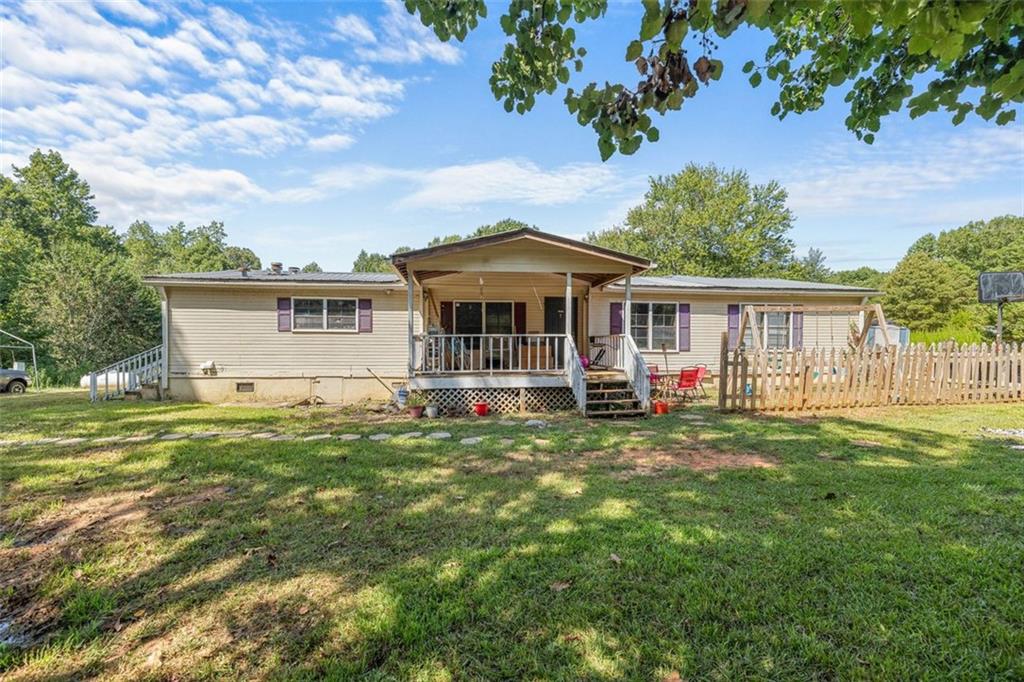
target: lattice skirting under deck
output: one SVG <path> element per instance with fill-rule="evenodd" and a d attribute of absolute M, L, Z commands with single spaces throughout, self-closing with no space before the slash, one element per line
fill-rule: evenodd
<path fill-rule="evenodd" d="M 483 401 L 488 403 L 491 412 L 500 413 L 573 411 L 577 408 L 572 391 L 569 387 L 532 387 L 530 388 L 452 388 L 423 390 L 429 401 L 437 405 L 442 414 L 466 414 L 472 412 L 474 403 Z"/>

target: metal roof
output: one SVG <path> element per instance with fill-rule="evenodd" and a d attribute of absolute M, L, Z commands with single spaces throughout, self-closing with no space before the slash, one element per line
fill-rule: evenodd
<path fill-rule="evenodd" d="M 266 270 L 250 270 L 244 274 L 239 270 L 225 270 L 223 271 L 183 273 L 152 275 L 144 278 L 145 282 L 155 284 L 171 282 L 215 282 L 234 283 L 257 282 L 293 283 L 332 283 L 355 284 L 396 284 L 402 281 L 396 273 L 354 272 L 304 272 L 292 273 L 287 270 L 277 273 Z"/>
<path fill-rule="evenodd" d="M 813 292 L 829 292 L 870 295 L 882 293 L 872 289 L 827 283 L 771 278 L 726 278 L 673 275 L 661 276 L 636 276 L 632 278 L 632 287 L 701 290 L 711 291 L 722 290 L 804 291 Z M 622 283 L 611 285 L 615 288 L 624 288 Z"/>

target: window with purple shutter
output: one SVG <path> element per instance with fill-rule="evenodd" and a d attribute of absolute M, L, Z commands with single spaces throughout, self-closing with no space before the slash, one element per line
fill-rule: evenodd
<path fill-rule="evenodd" d="M 795 312 L 792 313 L 792 347 L 795 349 L 802 349 L 803 345 L 803 312 Z"/>
<path fill-rule="evenodd" d="M 730 304 L 728 307 L 728 348 L 731 350 L 737 348 L 738 344 L 738 337 L 740 318 L 740 308 L 739 304 Z"/>
<path fill-rule="evenodd" d="M 691 325 L 690 304 L 681 302 L 678 306 L 678 347 L 679 351 L 690 351 L 690 329 Z"/>
<path fill-rule="evenodd" d="M 292 325 L 292 310 L 290 298 L 277 298 L 277 319 L 279 332 L 290 332 Z"/>
<path fill-rule="evenodd" d="M 623 333 L 623 302 L 611 302 L 610 307 L 609 334 L 614 335 L 618 335 Z"/>
<path fill-rule="evenodd" d="M 358 299 L 358 332 L 363 333 L 369 333 L 373 331 L 373 322 L 372 299 Z"/>

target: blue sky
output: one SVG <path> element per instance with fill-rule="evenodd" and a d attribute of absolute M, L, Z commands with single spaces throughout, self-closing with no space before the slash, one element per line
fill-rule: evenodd
<path fill-rule="evenodd" d="M 745 169 L 757 183 L 776 178 L 786 186 L 797 221 L 792 235 L 801 252 L 816 245 L 834 268 L 891 266 L 919 235 L 1006 213 L 1024 214 L 1024 126 L 1019 122 L 1003 128 L 974 119 L 954 128 L 942 112 L 911 122 L 902 112 L 886 119 L 873 147 L 859 142 L 845 128 L 841 93 L 820 111 L 779 121 L 768 114 L 775 95 L 771 82 L 753 90 L 739 70 L 745 60 L 762 56 L 766 37 L 750 30 L 720 41 L 726 75 L 666 118 L 657 120 L 661 141 L 601 164 L 594 134 L 567 114 L 560 94 L 543 98 L 528 115 L 507 114 L 491 95 L 486 79 L 505 42 L 496 21 L 501 5 L 465 43 L 439 44 L 398 2 L 190 4 L 145 0 L 84 0 L 76 2 L 5 3 L 0 11 L 3 69 L 0 73 L 0 160 L 6 173 L 37 147 L 57 149 L 92 185 L 102 221 L 121 229 L 140 218 L 160 227 L 182 220 L 191 225 L 223 219 L 233 243 L 252 247 L 263 260 L 299 266 L 315 259 L 326 269 L 347 270 L 360 249 L 389 252 L 399 245 L 420 246 L 437 234 L 464 233 L 504 217 L 516 217 L 556 233 L 577 236 L 615 224 L 642 198 L 649 176 L 673 172 L 692 161 Z M 635 2 L 611 6 L 607 19 L 578 27 L 578 43 L 588 48 L 585 68 L 572 84 L 636 77 L 621 55 L 640 24 Z"/>

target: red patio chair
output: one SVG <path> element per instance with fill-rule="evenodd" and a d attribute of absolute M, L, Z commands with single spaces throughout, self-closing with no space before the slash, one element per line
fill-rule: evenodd
<path fill-rule="evenodd" d="M 707 394 L 703 385 L 703 381 L 708 371 L 707 364 L 698 364 L 696 366 L 698 370 L 698 374 L 696 380 L 698 389 L 700 390 L 702 397 L 706 398 Z"/>
<path fill-rule="evenodd" d="M 699 388 L 699 383 L 698 376 L 701 370 L 697 367 L 688 367 L 680 370 L 679 378 L 674 389 L 676 393 L 681 394 L 684 400 L 689 395 L 691 399 L 695 399 Z"/>

